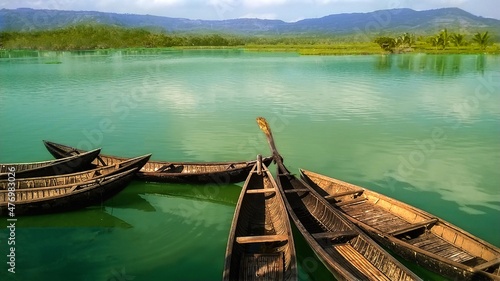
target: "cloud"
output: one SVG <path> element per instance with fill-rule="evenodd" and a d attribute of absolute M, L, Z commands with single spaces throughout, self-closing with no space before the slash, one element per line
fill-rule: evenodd
<path fill-rule="evenodd" d="M 268 19 L 272 20 L 277 19 L 277 15 L 273 13 L 265 13 L 261 14 L 253 13 L 249 13 L 239 17 L 242 18 L 249 18 Z"/>
<path fill-rule="evenodd" d="M 243 0 L 243 4 L 244 6 L 252 9 L 257 8 L 271 6 L 278 6 L 286 4 L 286 3 L 290 1 L 287 0 Z"/>

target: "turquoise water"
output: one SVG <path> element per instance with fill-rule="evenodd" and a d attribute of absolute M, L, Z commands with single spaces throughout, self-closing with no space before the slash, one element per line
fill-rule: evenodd
<path fill-rule="evenodd" d="M 175 161 L 212 161 L 253 159 L 258 154 L 269 154 L 269 148 L 255 121 L 256 116 L 265 116 L 272 127 L 277 146 L 291 171 L 302 167 L 366 187 L 416 206 L 438 216 L 500 247 L 500 174 L 497 169 L 500 165 L 500 56 L 474 55 L 310 56 L 270 53 L 250 53 L 236 50 L 218 51 L 129 50 L 70 53 L 38 52 L 0 53 L 0 162 L 23 162 L 51 159 L 40 140 L 46 139 L 83 148 L 103 147 L 103 153 L 130 156 L 153 153 L 152 159 Z M 7 232 L 4 218 L 0 234 L 1 280 L 220 280 L 229 228 L 241 184 L 225 186 L 210 185 L 200 186 L 134 182 L 116 197 L 98 206 L 70 213 L 18 218 L 16 233 L 16 274 L 7 273 Z M 301 280 L 332 280 L 301 237 L 296 232 Z M 427 280 L 441 280 L 441 278 L 410 264 L 406 264 Z"/>

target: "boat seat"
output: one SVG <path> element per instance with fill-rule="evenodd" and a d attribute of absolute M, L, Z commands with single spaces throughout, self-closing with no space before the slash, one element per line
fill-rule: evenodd
<path fill-rule="evenodd" d="M 162 172 L 168 169 L 172 169 L 176 166 L 173 164 L 166 164 L 162 166 L 156 170 L 154 171 L 157 172 Z"/>
<path fill-rule="evenodd" d="M 357 232 L 351 230 L 348 230 L 344 231 L 324 232 L 316 233 L 312 234 L 313 238 L 318 239 L 329 239 L 333 240 L 341 238 L 350 239 L 355 237 L 359 235 Z"/>
<path fill-rule="evenodd" d="M 404 226 L 393 230 L 388 232 L 389 235 L 395 236 L 400 235 L 404 233 L 412 231 L 423 227 L 430 226 L 436 223 L 438 220 L 437 218 L 433 218 L 431 219 L 430 219 L 419 222 L 409 225 Z"/>
<path fill-rule="evenodd" d="M 262 235 L 258 236 L 244 236 L 236 237 L 236 242 L 239 244 L 260 243 L 262 243 L 279 242 L 288 241 L 288 235 Z"/>
<path fill-rule="evenodd" d="M 276 192 L 275 189 L 271 188 L 265 188 L 263 189 L 250 189 L 245 192 L 248 194 L 258 194 L 263 193 L 274 192 L 272 193 Z"/>
<path fill-rule="evenodd" d="M 285 193 L 289 193 L 302 192 L 309 192 L 309 189 L 304 189 L 304 188 L 302 189 L 294 189 L 284 190 Z"/>
<path fill-rule="evenodd" d="M 332 200 L 336 198 L 337 197 L 345 196 L 350 195 L 361 193 L 365 190 L 361 189 L 357 189 L 359 190 L 354 190 L 343 192 L 331 194 L 325 196 L 324 198 L 328 200 Z"/>
<path fill-rule="evenodd" d="M 351 200 L 339 202 L 340 203 L 333 203 L 334 205 L 338 207 L 348 205 L 359 203 L 360 203 L 367 200 L 367 198 L 362 197 L 358 197 L 356 198 Z"/>
<path fill-rule="evenodd" d="M 478 270 L 479 271 L 484 270 L 490 267 L 500 264 L 500 258 L 497 258 L 490 261 L 480 264 L 475 267 L 474 266 L 474 270 Z"/>

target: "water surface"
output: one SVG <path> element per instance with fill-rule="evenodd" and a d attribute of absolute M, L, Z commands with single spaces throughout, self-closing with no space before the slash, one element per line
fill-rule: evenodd
<path fill-rule="evenodd" d="M 452 55 L 337 56 L 327 57 L 269 53 L 249 53 L 237 50 L 225 51 L 126 50 L 87 52 L 3 52 L 0 61 L 0 163 L 51 159 L 40 140 L 46 139 L 84 148 L 102 147 L 104 153 L 131 157 L 153 152 L 153 159 L 177 161 L 251 160 L 258 154 L 270 154 L 266 141 L 255 122 L 256 116 L 265 116 L 271 124 L 278 148 L 292 172 L 302 167 L 366 187 L 416 206 L 459 226 L 495 245 L 500 247 L 500 200 L 498 168 L 500 164 L 500 56 Z M 7 274 L 6 268 L 0 272 L 1 280 L 156 280 L 220 280 L 228 232 L 241 184 L 224 186 L 199 186 L 134 182 L 115 198 L 98 206 L 71 213 L 18 218 L 16 275 Z M 332 279 L 301 237 L 296 232 L 301 280 L 325 280 Z M 441 278 L 408 264 L 427 280 L 437 280 Z M 1 250 L 5 260 L 7 231 L 1 230 Z"/>

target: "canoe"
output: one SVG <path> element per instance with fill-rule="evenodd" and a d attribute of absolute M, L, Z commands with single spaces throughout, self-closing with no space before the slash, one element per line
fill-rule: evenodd
<path fill-rule="evenodd" d="M 444 220 L 417 208 L 370 190 L 313 172 L 301 169 L 301 177 L 314 188 L 326 199 L 350 220 L 368 233 L 372 238 L 402 257 L 419 265 L 453 280 L 500 280 L 500 249 Z"/>
<path fill-rule="evenodd" d="M 293 237 L 289 220 L 281 195 L 278 191 L 275 180 L 265 165 L 261 163 L 256 163 L 249 174 L 241 191 L 232 222 L 226 252 L 223 276 L 223 280 L 297 280 L 297 270 L 296 257 Z"/>
<path fill-rule="evenodd" d="M 60 159 L 47 161 L 27 163 L 10 163 L 0 164 L 0 179 L 8 179 L 9 176 L 12 176 L 11 169 L 15 169 L 14 175 L 16 179 L 34 177 L 39 177 L 57 175 L 72 173 L 85 170 L 91 167 L 91 162 L 100 154 L 100 148 L 77 155 L 71 155 Z"/>
<path fill-rule="evenodd" d="M 240 182 L 245 180 L 248 174 L 257 161 L 226 162 L 178 162 L 150 161 L 144 165 L 142 169 L 137 174 L 138 178 L 146 181 L 157 182 L 190 183 L 209 183 L 224 184 Z M 76 148 L 47 141 L 43 141 L 49 152 L 56 158 L 71 156 L 85 151 Z M 93 163 L 95 166 L 112 165 L 127 159 L 127 158 L 105 155 L 99 155 Z M 263 158 L 263 162 L 266 166 L 271 163 L 272 157 Z"/>
<path fill-rule="evenodd" d="M 347 219 L 312 188 L 303 181 L 290 173 L 283 163 L 281 155 L 276 150 L 269 126 L 264 118 L 258 118 L 259 125 L 266 135 L 273 155 L 277 165 L 277 186 L 284 199 L 285 205 L 292 220 L 309 245 L 318 257 L 334 276 L 338 280 L 422 280 L 409 270 L 355 225 Z"/>
<path fill-rule="evenodd" d="M 11 192 L 7 190 L 0 190 L 0 216 L 6 216 L 15 217 L 23 215 L 34 215 L 74 210 L 90 206 L 99 204 L 115 195 L 122 190 L 133 180 L 138 168 L 134 168 L 118 174 L 83 182 L 73 184 L 61 185 L 44 188 L 35 188 L 19 189 L 15 191 L 15 200 L 11 201 Z"/>
<path fill-rule="evenodd" d="M 101 178 L 107 176 L 120 173 L 133 168 L 141 168 L 150 158 L 151 154 L 140 156 L 141 157 L 132 158 L 112 166 L 105 166 L 86 171 L 68 174 L 53 176 L 17 179 L 9 181 L 8 179 L 0 180 L 0 190 L 6 190 L 10 187 L 16 189 L 38 188 L 72 184 Z"/>

